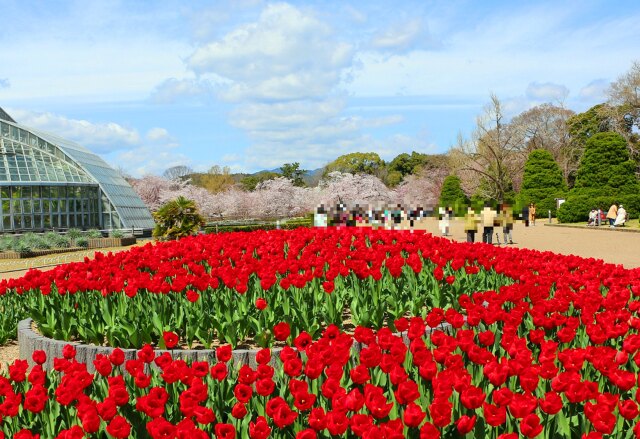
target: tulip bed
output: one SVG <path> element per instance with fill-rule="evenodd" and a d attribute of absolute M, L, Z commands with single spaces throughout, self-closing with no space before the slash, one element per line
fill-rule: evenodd
<path fill-rule="evenodd" d="M 152 347 L 145 343 L 135 360 L 124 361 L 121 350 L 95 360 L 95 375 L 74 360 L 74 349 L 69 345 L 50 373 L 18 359 L 0 379 L 0 430 L 9 437 L 78 438 L 296 437 L 431 438 L 475 437 L 513 439 L 519 437 L 560 438 L 640 437 L 638 375 L 640 368 L 640 272 L 589 259 L 477 244 L 459 244 L 420 233 L 344 229 L 300 230 L 289 232 L 262 232 L 193 238 L 71 264 L 46 273 L 32 271 L 23 279 L 0 283 L 0 306 L 18 316 L 21 303 L 37 319 L 37 306 L 61 308 L 43 311 L 38 326 L 47 325 L 53 336 L 79 337 L 82 331 L 64 333 L 74 311 L 99 321 L 98 314 L 146 313 L 148 320 L 161 319 L 141 341 L 171 347 L 180 342 L 207 341 L 224 336 L 236 314 L 251 323 L 232 337 L 239 342 L 246 336 L 269 345 L 275 339 L 287 344 L 276 361 L 270 348 L 259 350 L 256 367 L 233 365 L 230 343 L 217 348 L 217 363 L 185 363 L 166 354 L 156 358 Z M 33 362 L 44 364 L 44 352 L 35 352 Z M 201 322 L 190 321 L 190 312 L 197 312 Z M 103 330 L 113 330 L 117 316 Z M 342 324 L 346 315 L 355 327 Z M 198 335 L 200 324 L 210 332 Z M 183 311 L 182 321 L 171 314 Z M 210 314 L 210 306 L 222 314 Z"/>
<path fill-rule="evenodd" d="M 457 306 L 455 298 L 462 292 L 495 289 L 514 282 L 509 276 L 491 269 L 490 254 L 479 255 L 471 246 L 462 251 L 456 246 L 421 233 L 392 233 L 370 230 L 302 229 L 291 232 L 280 231 L 207 235 L 134 248 L 126 252 L 104 255 L 98 253 L 94 259 L 60 266 L 48 272 L 32 270 L 23 279 L 0 281 L 0 295 L 11 312 L 2 317 L 6 337 L 21 311 L 32 317 L 43 335 L 66 341 L 75 340 L 124 348 L 139 348 L 148 342 L 164 348 L 163 332 L 172 331 L 188 346 L 225 342 L 236 346 L 248 339 L 260 346 L 270 346 L 274 340 L 271 328 L 280 321 L 290 321 L 294 335 L 306 330 L 312 337 L 329 324 L 342 326 L 346 316 L 355 325 L 377 328 L 388 325 L 394 329 L 393 321 L 405 315 L 424 316 L 430 307 Z"/>

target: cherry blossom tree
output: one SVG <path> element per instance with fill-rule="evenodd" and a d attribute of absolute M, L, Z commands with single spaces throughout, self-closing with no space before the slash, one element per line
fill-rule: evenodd
<path fill-rule="evenodd" d="M 350 204 L 360 203 L 367 204 L 388 203 L 394 200 L 393 191 L 387 188 L 384 184 L 378 177 L 367 174 L 354 174 L 338 172 L 330 172 L 326 178 L 320 182 L 319 187 L 321 190 L 320 198 L 325 204 L 334 205 L 340 201 Z"/>
<path fill-rule="evenodd" d="M 400 185 L 394 190 L 394 199 L 406 206 L 419 206 L 424 208 L 437 205 L 442 188 L 443 181 L 448 174 L 448 170 L 435 168 L 420 173 L 416 175 L 409 175 L 405 177 Z"/>

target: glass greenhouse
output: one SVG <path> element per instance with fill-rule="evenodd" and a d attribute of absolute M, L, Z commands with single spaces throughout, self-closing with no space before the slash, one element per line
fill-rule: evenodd
<path fill-rule="evenodd" d="M 149 211 L 130 185 L 100 157 L 79 145 L 51 134 L 19 125 L 0 107 L 0 232 L 15 232 L 70 228 L 133 229 L 138 233 L 144 233 L 154 228 L 154 221 Z"/>

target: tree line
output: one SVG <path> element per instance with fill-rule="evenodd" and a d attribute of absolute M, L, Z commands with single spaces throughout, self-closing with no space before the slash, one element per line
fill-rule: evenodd
<path fill-rule="evenodd" d="M 511 118 L 506 117 L 502 102 L 494 94 L 477 119 L 475 128 L 468 138 L 461 136 L 446 154 L 402 153 L 386 163 L 376 152 L 355 152 L 343 155 L 313 172 L 301 168 L 299 163 L 285 163 L 278 169 L 252 174 L 233 174 L 228 167 L 213 166 L 207 173 L 197 173 L 185 166 L 171 167 L 164 174 L 165 179 L 186 181 L 213 194 L 228 192 L 255 192 L 269 186 L 268 182 L 284 178 L 297 188 L 312 188 L 326 183 L 332 173 L 369 176 L 379 180 L 389 191 L 424 200 L 433 200 L 435 191 L 441 190 L 444 184 L 459 186 L 458 198 L 466 203 L 478 204 L 490 200 L 520 204 L 535 202 L 542 211 L 550 210 L 556 215 L 556 198 L 567 198 L 567 203 L 558 214 L 562 221 L 579 221 L 596 204 L 605 204 L 626 199 L 630 212 L 640 212 L 640 203 L 633 198 L 640 166 L 640 61 L 635 61 L 629 70 L 609 86 L 606 101 L 578 114 L 559 103 L 546 103 L 529 109 Z M 429 191 L 429 197 L 419 197 L 419 190 Z"/>

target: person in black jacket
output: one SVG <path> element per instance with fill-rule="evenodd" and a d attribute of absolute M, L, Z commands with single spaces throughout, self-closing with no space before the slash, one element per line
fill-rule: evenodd
<path fill-rule="evenodd" d="M 526 227 L 530 226 L 529 225 L 529 209 L 528 205 L 525 205 L 522 209 L 522 219 L 524 222 Z"/>

